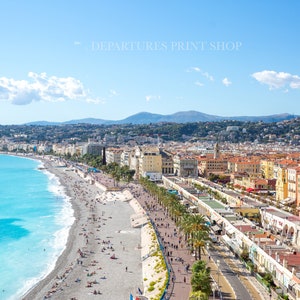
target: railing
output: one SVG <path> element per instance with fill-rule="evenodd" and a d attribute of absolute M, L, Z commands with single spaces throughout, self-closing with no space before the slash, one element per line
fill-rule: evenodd
<path fill-rule="evenodd" d="M 150 221 L 155 231 L 160 248 L 162 252 L 165 263 L 167 267 L 168 275 L 168 280 L 166 286 L 162 295 L 160 298 L 160 300 L 167 300 L 171 299 L 171 296 L 173 292 L 174 288 L 174 280 L 171 280 L 171 286 L 169 291 L 170 282 L 171 274 L 173 277 L 174 272 L 168 257 L 165 256 L 165 249 L 162 242 L 160 234 L 154 222 L 150 219 Z"/>

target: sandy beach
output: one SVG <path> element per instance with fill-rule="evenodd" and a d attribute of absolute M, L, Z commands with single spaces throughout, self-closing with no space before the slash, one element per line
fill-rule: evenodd
<path fill-rule="evenodd" d="M 104 187 L 80 176 L 73 171 L 67 171 L 66 168 L 58 167 L 52 162 L 44 161 L 45 169 L 59 177 L 61 183 L 65 188 L 67 194 L 70 198 L 74 212 L 75 221 L 70 230 L 66 248 L 59 258 L 53 271 L 26 294 L 22 299 L 26 300 L 41 299 L 70 299 L 75 300 L 94 299 L 129 299 L 130 294 L 137 295 L 139 290 L 143 291 L 143 277 L 141 253 L 141 227 L 133 226 L 131 216 L 141 215 L 143 212 L 137 202 L 132 201 L 132 195 L 127 191 L 105 191 Z"/>

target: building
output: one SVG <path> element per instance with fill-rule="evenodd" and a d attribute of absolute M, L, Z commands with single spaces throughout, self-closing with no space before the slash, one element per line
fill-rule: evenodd
<path fill-rule="evenodd" d="M 130 154 L 134 153 L 134 151 L 129 149 L 124 149 L 122 153 L 121 152 L 120 161 L 120 166 L 129 166 L 130 168 L 130 160 L 132 155 Z"/>
<path fill-rule="evenodd" d="M 228 171 L 231 173 L 246 173 L 251 177 L 255 177 L 257 178 L 261 176 L 260 165 L 260 161 L 257 159 L 247 159 L 239 157 L 237 158 L 233 158 L 229 159 L 228 164 Z"/>
<path fill-rule="evenodd" d="M 298 191 L 297 188 L 298 178 L 300 174 L 300 167 L 291 167 L 287 169 L 287 177 L 288 193 L 288 197 L 291 202 L 292 203 L 296 202 L 296 203 L 300 201 L 297 198 Z"/>
<path fill-rule="evenodd" d="M 84 145 L 83 146 L 82 154 L 84 155 L 86 154 L 97 155 L 101 156 L 102 154 L 103 149 L 103 145 L 98 143 L 88 143 Z"/>
<path fill-rule="evenodd" d="M 260 165 L 261 172 L 261 176 L 266 179 L 270 179 L 274 178 L 274 161 L 270 160 L 261 160 Z"/>
<path fill-rule="evenodd" d="M 176 176 L 185 177 L 197 177 L 198 175 L 198 162 L 195 158 L 187 156 L 183 156 L 179 154 L 178 154 L 174 156 L 174 173 Z"/>
<path fill-rule="evenodd" d="M 139 164 L 139 169 L 138 169 L 140 178 L 141 177 L 149 177 L 150 180 L 156 181 L 160 181 L 162 177 L 162 156 L 158 147 L 152 146 L 148 146 L 150 147 L 142 147 L 140 151 L 139 160 L 138 158 Z"/>
<path fill-rule="evenodd" d="M 213 158 L 205 157 L 201 157 L 198 159 L 199 169 L 199 173 L 205 176 L 209 176 L 211 174 L 222 174 L 226 172 L 227 172 L 228 163 L 227 160 L 225 160 L 221 158 Z"/>
<path fill-rule="evenodd" d="M 106 163 L 108 164 L 112 163 L 116 163 L 120 165 L 121 163 L 121 155 L 123 151 L 122 149 L 118 148 L 110 148 L 106 149 Z"/>
<path fill-rule="evenodd" d="M 173 155 L 169 152 L 165 150 L 160 150 L 160 151 L 162 158 L 162 174 L 165 175 L 173 175 L 174 173 L 174 168 Z"/>

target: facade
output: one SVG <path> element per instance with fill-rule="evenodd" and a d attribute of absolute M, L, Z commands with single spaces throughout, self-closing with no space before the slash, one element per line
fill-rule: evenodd
<path fill-rule="evenodd" d="M 261 160 L 260 165 L 261 172 L 261 176 L 266 179 L 273 179 L 274 177 L 274 161 L 270 160 Z"/>
<path fill-rule="evenodd" d="M 116 148 L 110 148 L 106 149 L 106 160 L 107 164 L 112 163 L 116 163 L 120 165 L 121 163 L 121 155 L 123 151 L 122 149 Z"/>
<path fill-rule="evenodd" d="M 135 152 L 132 150 L 126 149 L 125 148 L 121 154 L 120 159 L 120 166 L 130 166 L 130 161 L 132 152 Z"/>
<path fill-rule="evenodd" d="M 297 182 L 298 184 L 298 178 L 300 175 L 300 167 L 292 167 L 294 168 L 289 168 L 287 169 L 288 177 L 288 198 L 289 198 L 295 202 L 296 202 L 300 201 L 297 199 L 298 191 L 298 187 Z"/>
<path fill-rule="evenodd" d="M 181 156 L 177 154 L 177 155 L 174 156 L 174 173 L 176 176 L 185 177 L 197 177 L 198 175 L 198 163 L 197 159 L 185 156 Z"/>
<path fill-rule="evenodd" d="M 227 160 L 222 159 L 218 158 L 201 158 L 197 161 L 199 161 L 199 173 L 205 175 L 203 176 L 207 176 L 211 174 L 222 174 L 226 172 L 227 171 L 227 167 L 228 165 Z"/>
<path fill-rule="evenodd" d="M 141 151 L 140 147 L 136 146 L 134 150 L 130 153 L 129 163 L 129 167 L 131 170 L 135 170 L 135 173 L 134 178 L 137 179 L 138 179 L 140 175 L 139 174 L 139 159 L 141 155 Z"/>
<path fill-rule="evenodd" d="M 287 186 L 288 188 L 287 179 L 287 169 L 284 167 L 280 166 L 276 166 L 274 169 L 276 170 L 275 174 L 276 178 L 276 201 L 279 202 L 287 198 L 288 196 L 288 191 Z"/>
<path fill-rule="evenodd" d="M 228 159 L 228 164 L 227 168 L 229 173 L 240 173 L 238 174 L 246 173 L 251 177 L 255 177 L 257 178 L 261 176 L 260 160 L 256 159 L 246 159 L 242 157 L 233 157 L 235 158 Z"/>
<path fill-rule="evenodd" d="M 300 203 L 300 175 L 298 175 L 297 177 L 296 186 L 297 184 L 296 190 L 297 188 L 297 196 L 296 205 L 299 209 Z"/>
<path fill-rule="evenodd" d="M 140 154 L 139 157 L 139 176 L 142 177 L 147 177 L 150 173 L 152 178 L 160 178 L 161 180 L 162 168 L 162 155 L 161 155 L 158 147 L 155 147 L 151 146 L 149 147 L 145 147 L 141 148 Z M 154 174 L 158 174 L 156 175 L 154 177 Z"/>
<path fill-rule="evenodd" d="M 38 154 L 39 153 L 48 153 L 52 151 L 52 145 L 50 144 L 44 143 L 46 144 L 39 144 L 37 147 Z"/>
<path fill-rule="evenodd" d="M 88 143 L 83 146 L 82 153 L 84 155 L 86 154 L 97 155 L 101 156 L 102 154 L 103 149 L 103 145 L 98 143 Z"/>
<path fill-rule="evenodd" d="M 235 172 L 240 173 L 245 173 L 249 174 L 250 177 L 260 177 L 260 162 L 258 161 L 242 161 L 240 162 L 236 162 L 235 167 Z"/>
<path fill-rule="evenodd" d="M 174 173 L 174 166 L 173 157 L 171 153 L 163 150 L 160 151 L 162 158 L 162 174 L 165 175 L 173 175 Z"/>

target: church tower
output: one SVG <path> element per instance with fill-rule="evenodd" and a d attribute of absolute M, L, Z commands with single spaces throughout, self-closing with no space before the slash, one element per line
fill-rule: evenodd
<path fill-rule="evenodd" d="M 214 147 L 214 159 L 218 159 L 220 155 L 220 152 L 219 145 L 217 142 Z"/>

